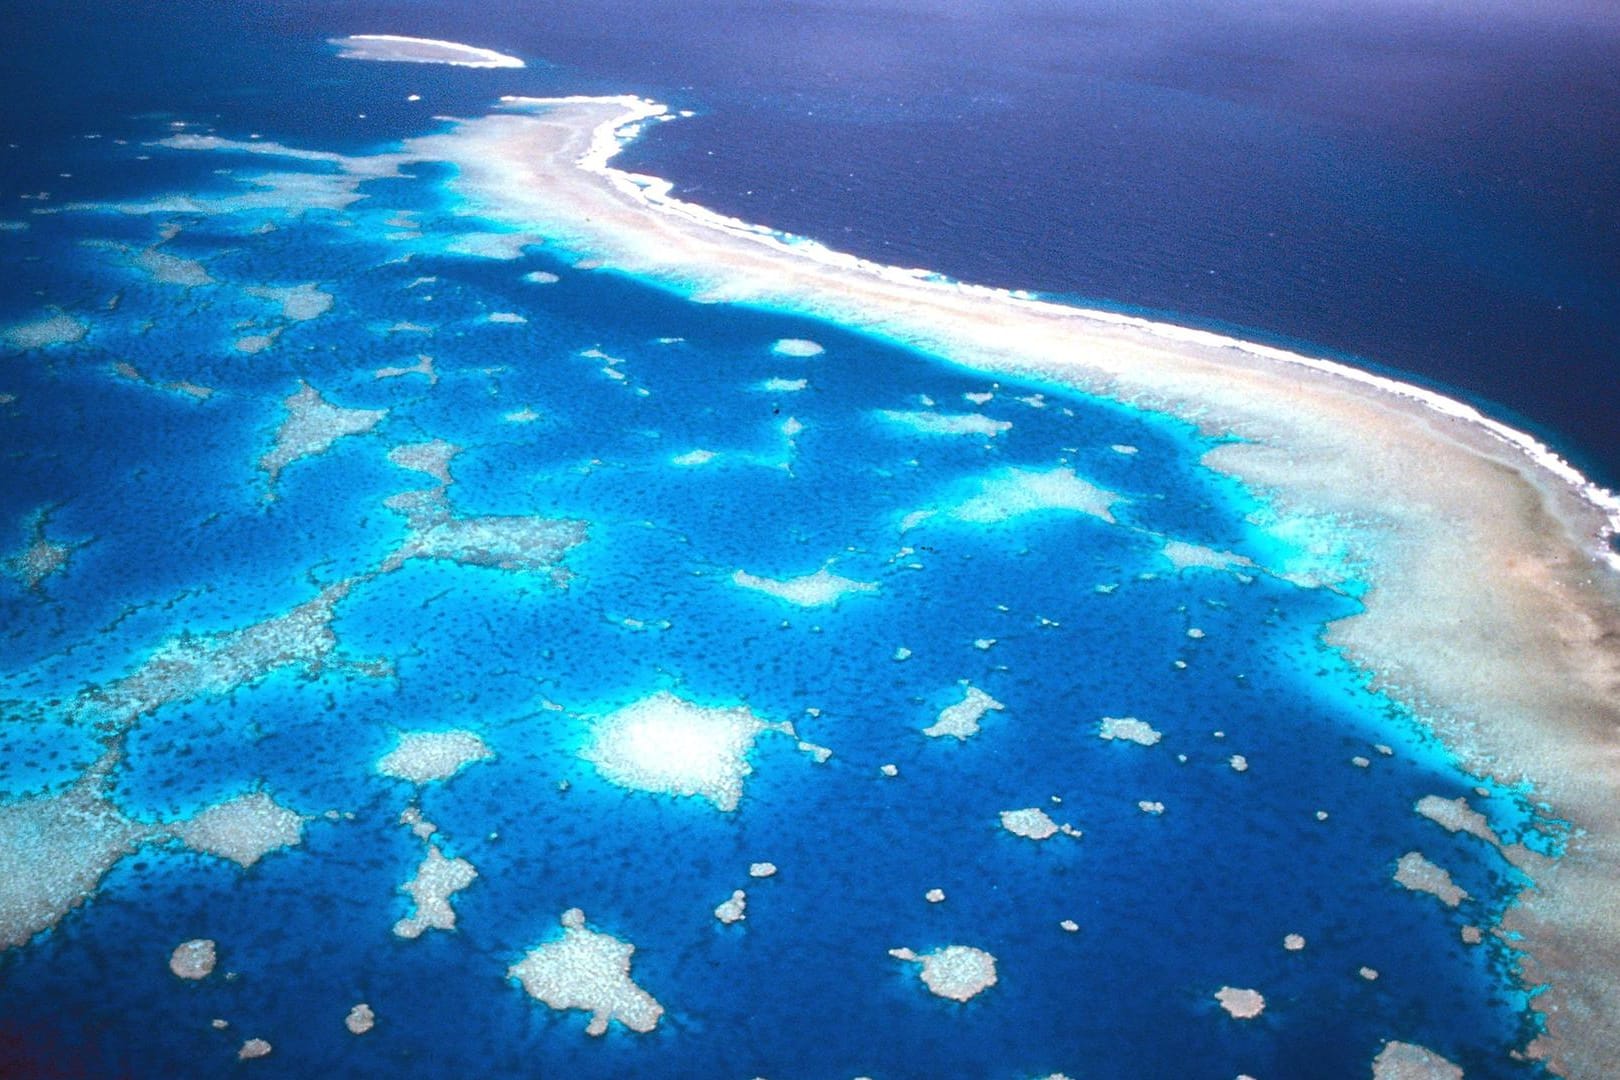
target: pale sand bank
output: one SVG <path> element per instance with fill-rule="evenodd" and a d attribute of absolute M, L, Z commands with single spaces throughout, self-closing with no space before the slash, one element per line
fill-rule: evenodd
<path fill-rule="evenodd" d="M 1442 396 L 1348 367 L 1200 331 L 1050 303 L 866 262 L 672 199 L 666 182 L 611 169 L 621 132 L 665 111 L 662 106 L 627 97 L 507 101 L 508 110 L 408 144 L 407 156 L 452 162 L 470 209 L 509 226 L 544 233 L 551 244 L 706 301 L 737 301 L 820 317 L 986 372 L 1042 378 L 1244 438 L 1209 453 L 1207 463 L 1268 494 L 1279 514 L 1340 521 L 1371 586 L 1364 613 L 1334 624 L 1329 637 L 1436 728 L 1469 767 L 1509 782 L 1526 780 L 1581 831 L 1505 921 L 1529 952 L 1527 983 L 1552 985 L 1538 1000 L 1550 1031 L 1530 1048 L 1566 1074 L 1591 1075 L 1620 1056 L 1620 797 L 1620 579 L 1602 541 L 1620 520 L 1620 504 L 1533 440 Z"/>
<path fill-rule="evenodd" d="M 339 47 L 341 58 L 377 61 L 435 63 L 476 68 L 525 68 L 521 59 L 483 48 L 448 41 L 393 35 L 352 35 L 347 37 L 330 39 L 330 43 Z"/>

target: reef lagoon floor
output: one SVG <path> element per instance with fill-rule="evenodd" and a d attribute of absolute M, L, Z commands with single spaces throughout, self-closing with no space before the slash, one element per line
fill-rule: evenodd
<path fill-rule="evenodd" d="M 674 113 L 638 97 L 519 98 L 376 152 L 288 145 L 188 124 L 106 148 L 108 170 L 156 161 L 158 175 L 101 201 L 39 201 L 0 231 L 10 281 L 0 399 L 9 462 L 0 779 L 0 1062 L 20 1071 L 60 1060 L 82 1075 L 214 1075 L 238 1058 L 274 1075 L 422 1075 L 535 1067 L 568 1075 L 841 1076 L 1601 1076 L 1620 1056 L 1620 574 L 1610 545 L 1620 504 L 1534 440 L 1443 395 L 1268 346 L 870 263 L 674 199 L 667 184 L 613 167 L 621 147 Z M 431 41 L 437 54 L 508 67 L 499 53 Z"/>

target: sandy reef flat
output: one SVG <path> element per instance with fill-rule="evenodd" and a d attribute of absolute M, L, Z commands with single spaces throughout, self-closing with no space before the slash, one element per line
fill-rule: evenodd
<path fill-rule="evenodd" d="M 1576 832 L 1565 857 L 1544 870 L 1503 924 L 1527 950 L 1526 983 L 1550 987 L 1536 998 L 1548 1031 L 1528 1049 L 1568 1075 L 1595 1075 L 1620 1056 L 1620 746 L 1620 576 L 1609 546 L 1620 504 L 1531 439 L 1445 397 L 1348 367 L 1196 330 L 1061 305 L 862 261 L 673 199 L 666 182 L 613 169 L 609 163 L 622 141 L 665 107 L 631 98 L 507 99 L 502 110 L 406 144 L 404 157 L 453 163 L 468 208 L 498 223 L 546 237 L 551 249 L 643 277 L 696 299 L 757 305 L 828 320 L 978 371 L 1039 379 L 1190 421 L 1212 435 L 1237 436 L 1207 454 L 1205 463 L 1267 496 L 1277 513 L 1340 523 L 1368 583 L 1364 612 L 1331 625 L 1328 639 L 1373 674 L 1375 684 L 1414 709 L 1474 771 L 1511 783 L 1528 782 Z M 1106 514 L 1107 492 L 1087 504 Z"/>

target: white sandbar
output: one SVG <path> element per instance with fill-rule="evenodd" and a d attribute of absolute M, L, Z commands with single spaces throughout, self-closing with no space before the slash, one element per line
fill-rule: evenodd
<path fill-rule="evenodd" d="M 507 976 L 520 982 L 525 992 L 555 1010 L 581 1009 L 592 1013 L 586 1034 L 599 1036 L 605 1033 L 610 1022 L 617 1021 L 633 1032 L 645 1033 L 655 1029 L 664 1010 L 661 1004 L 629 978 L 634 945 L 603 933 L 586 929 L 584 913 L 576 907 L 562 914 L 563 937 L 536 947 L 508 969 Z"/>
<path fill-rule="evenodd" d="M 1002 827 L 1013 835 L 1038 841 L 1046 839 L 1060 832 L 1058 824 L 1042 809 L 1036 807 L 1018 810 L 1000 812 L 1000 820 Z"/>
<path fill-rule="evenodd" d="M 772 351 L 779 355 L 793 357 L 806 358 L 820 355 L 825 351 L 823 346 L 816 342 L 804 339 L 780 339 L 773 344 Z"/>
<path fill-rule="evenodd" d="M 720 811 L 734 811 L 742 797 L 744 780 L 753 770 L 747 759 L 759 734 L 772 729 L 791 734 L 791 725 L 767 723 L 742 706 L 728 708 L 702 707 L 667 692 L 660 692 L 606 715 L 594 723 L 590 742 L 581 753 L 607 781 L 632 790 L 706 798 Z"/>
<path fill-rule="evenodd" d="M 217 962 L 216 942 L 210 939 L 194 939 L 182 943 L 174 949 L 169 960 L 169 968 L 174 975 L 180 978 L 190 980 L 200 980 L 211 974 Z"/>
<path fill-rule="evenodd" d="M 256 1059 L 269 1055 L 272 1051 L 272 1045 L 267 1041 L 261 1038 L 252 1038 L 245 1041 L 238 1051 L 237 1056 L 240 1061 Z"/>
<path fill-rule="evenodd" d="M 934 737 L 950 736 L 964 741 L 980 732 L 980 721 L 988 711 L 1004 710 L 1005 706 L 985 692 L 969 685 L 962 701 L 947 707 L 940 712 L 935 723 L 922 731 L 925 736 Z"/>
<path fill-rule="evenodd" d="M 766 861 L 752 863 L 749 868 L 749 877 L 760 879 L 771 877 L 778 873 L 778 867 L 774 863 Z"/>
<path fill-rule="evenodd" d="M 1116 522 L 1111 509 L 1121 501 L 1120 497 L 1081 478 L 1067 465 L 1042 471 L 1009 467 L 978 481 L 974 493 L 944 511 L 946 516 L 961 522 L 989 524 L 1005 522 L 1027 515 L 1050 511 L 1070 511 L 1096 517 L 1108 523 Z"/>
<path fill-rule="evenodd" d="M 1012 428 L 1012 424 L 975 413 L 961 414 L 947 414 L 924 411 L 879 410 L 876 414 L 883 421 L 915 433 L 930 435 L 970 435 L 993 437 Z"/>
<path fill-rule="evenodd" d="M 786 579 L 774 579 L 757 576 L 742 570 L 735 571 L 730 580 L 737 586 L 776 597 L 801 607 L 821 607 L 835 605 L 846 596 L 878 591 L 878 583 L 858 581 L 835 574 L 825 567 L 814 573 Z"/>
<path fill-rule="evenodd" d="M 374 61 L 435 63 L 474 68 L 524 68 L 526 64 L 520 59 L 488 49 L 455 42 L 395 35 L 377 35 L 364 34 L 330 39 L 330 43 L 339 47 L 340 58 Z"/>
<path fill-rule="evenodd" d="M 1424 1047 L 1414 1044 L 1392 1041 L 1384 1046 L 1373 1062 L 1373 1080 L 1463 1080 L 1464 1071 L 1445 1058 Z"/>
<path fill-rule="evenodd" d="M 894 958 L 921 965 L 921 978 L 928 990 L 937 996 L 960 1002 L 966 1002 L 997 982 L 996 957 L 990 953 L 970 946 L 951 945 L 920 955 L 908 948 L 890 949 L 889 954 Z"/>
<path fill-rule="evenodd" d="M 462 729 L 438 732 L 401 732 L 397 746 L 377 762 L 377 773 L 418 784 L 447 780 L 467 765 L 492 759 L 496 756 L 476 733 Z"/>
<path fill-rule="evenodd" d="M 1161 733 L 1145 722 L 1133 717 L 1103 717 L 1099 723 L 1098 730 L 1099 738 L 1110 741 L 1117 740 L 1132 742 L 1145 746 L 1157 745 L 1161 738 Z"/>
<path fill-rule="evenodd" d="M 729 925 L 742 920 L 746 918 L 747 897 L 744 890 L 739 889 L 734 891 L 728 899 L 724 901 L 714 909 L 714 917 L 724 924 Z"/>
<path fill-rule="evenodd" d="M 1257 990 L 1224 986 L 1214 996 L 1223 1008 L 1232 1016 L 1239 1019 L 1251 1019 L 1261 1014 L 1265 1006 L 1264 997 Z"/>
<path fill-rule="evenodd" d="M 367 1003 L 361 1002 L 351 1008 L 344 1021 L 346 1028 L 354 1035 L 362 1035 L 372 1030 L 375 1024 L 375 1013 Z"/>

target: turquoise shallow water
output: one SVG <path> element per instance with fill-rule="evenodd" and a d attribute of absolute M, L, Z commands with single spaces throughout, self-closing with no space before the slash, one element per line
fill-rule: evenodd
<path fill-rule="evenodd" d="M 1252 494 L 1197 464 L 1212 442 L 1184 425 L 1051 387 L 994 382 L 812 320 L 703 304 L 531 250 L 513 261 L 454 254 L 479 221 L 457 214 L 440 170 L 420 167 L 345 210 L 65 208 L 0 236 L 11 326 L 59 308 L 88 327 L 80 342 L 8 351 L 0 375 L 8 482 L 0 494 L 8 555 L 28 546 L 31 515 L 72 555 L 34 589 L 0 578 L 0 807 L 66 785 L 102 751 L 75 705 L 179 637 L 237 630 L 290 610 L 340 578 L 365 577 L 334 609 L 335 650 L 322 667 L 264 665 L 229 688 L 166 703 L 135 724 L 112 776 L 110 799 L 136 821 L 173 822 L 252 789 L 309 818 L 301 842 L 248 867 L 157 842 L 116 864 L 86 905 L 0 960 L 0 1065 L 25 1072 L 54 1057 L 99 1075 L 217 1075 L 251 1036 L 275 1047 L 254 1069 L 274 1075 L 468 1074 L 522 1068 L 569 1076 L 1237 1076 L 1365 1075 L 1384 1039 L 1423 1043 L 1481 1076 L 1535 1075 L 1507 1054 L 1533 1032 L 1503 944 L 1464 945 L 1460 928 L 1492 924 L 1523 883 L 1488 845 L 1415 815 L 1419 796 L 1469 797 L 1506 838 L 1553 842 L 1521 795 L 1475 787 L 1421 726 L 1317 640 L 1324 623 L 1356 611 L 1354 571 L 1283 539 Z M 738 809 L 614 786 L 583 758 L 596 719 L 661 690 L 705 706 L 744 706 L 833 752 L 822 764 L 773 732 L 759 736 Z M 388 462 L 389 449 L 433 439 L 458 445 L 448 503 L 458 515 L 535 515 L 588 522 L 588 538 L 559 560 L 569 577 L 426 559 L 371 577 L 410 532 L 385 499 L 432 483 Z M 598 929 L 636 945 L 630 975 L 668 1010 L 653 1032 L 585 1036 L 585 1014 L 551 1012 L 504 976 L 574 906 Z M 396 937 L 423 847 L 397 819 L 412 798 L 479 877 L 452 899 L 457 928 Z M 340 408 L 388 411 L 376 427 L 287 465 L 274 491 L 259 468 L 302 380 Z M 263 159 L 107 145 L 104 169 L 152 153 L 162 184 L 122 180 L 126 198 L 250 190 Z M 1040 505 L 998 521 L 949 519 L 990 485 L 1063 471 L 1116 495 L 1115 520 Z M 402 731 L 476 731 L 496 755 L 422 791 L 374 771 Z M 964 1005 L 935 996 L 888 950 L 953 944 L 994 954 L 998 981 Z M 812 609 L 736 585 L 737 570 L 781 581 L 823 569 L 874 587 Z M 1446 867 L 1471 897 L 1455 910 L 1390 880 L 1398 857 L 1416 849 Z M 923 735 L 967 682 L 1002 704 L 963 742 Z M 162 251 L 202 261 L 211 285 L 154 282 L 131 261 L 172 226 Z M 299 322 L 245 287 L 313 283 L 333 296 L 330 312 Z M 168 973 L 169 950 L 192 937 L 218 942 L 219 970 L 195 984 Z M 921 434 L 880 411 L 979 417 L 1007 425 L 995 434 Z M 1166 537 L 1244 556 L 1253 567 L 1178 570 L 1161 554 Z M 1085 834 L 1032 841 L 1001 828 L 999 813 L 1036 806 Z M 1222 985 L 1259 989 L 1268 1005 L 1256 1020 L 1229 1018 L 1212 996 Z M 1163 735 L 1153 747 L 1097 737 L 1104 717 L 1140 717 Z M 1310 563 L 1353 574 L 1339 589 L 1294 585 L 1279 574 Z M 747 920 L 723 927 L 712 909 L 739 887 L 748 890 Z M 357 1039 L 341 1021 L 363 999 L 379 1022 Z M 819 356 L 781 356 L 771 345 L 795 337 L 819 342 Z M 428 355 L 435 375 L 375 376 Z M 245 354 L 234 343 L 274 330 L 273 344 Z M 203 400 L 163 386 L 183 380 L 215 391 Z M 759 859 L 780 866 L 773 879 L 747 877 Z"/>

